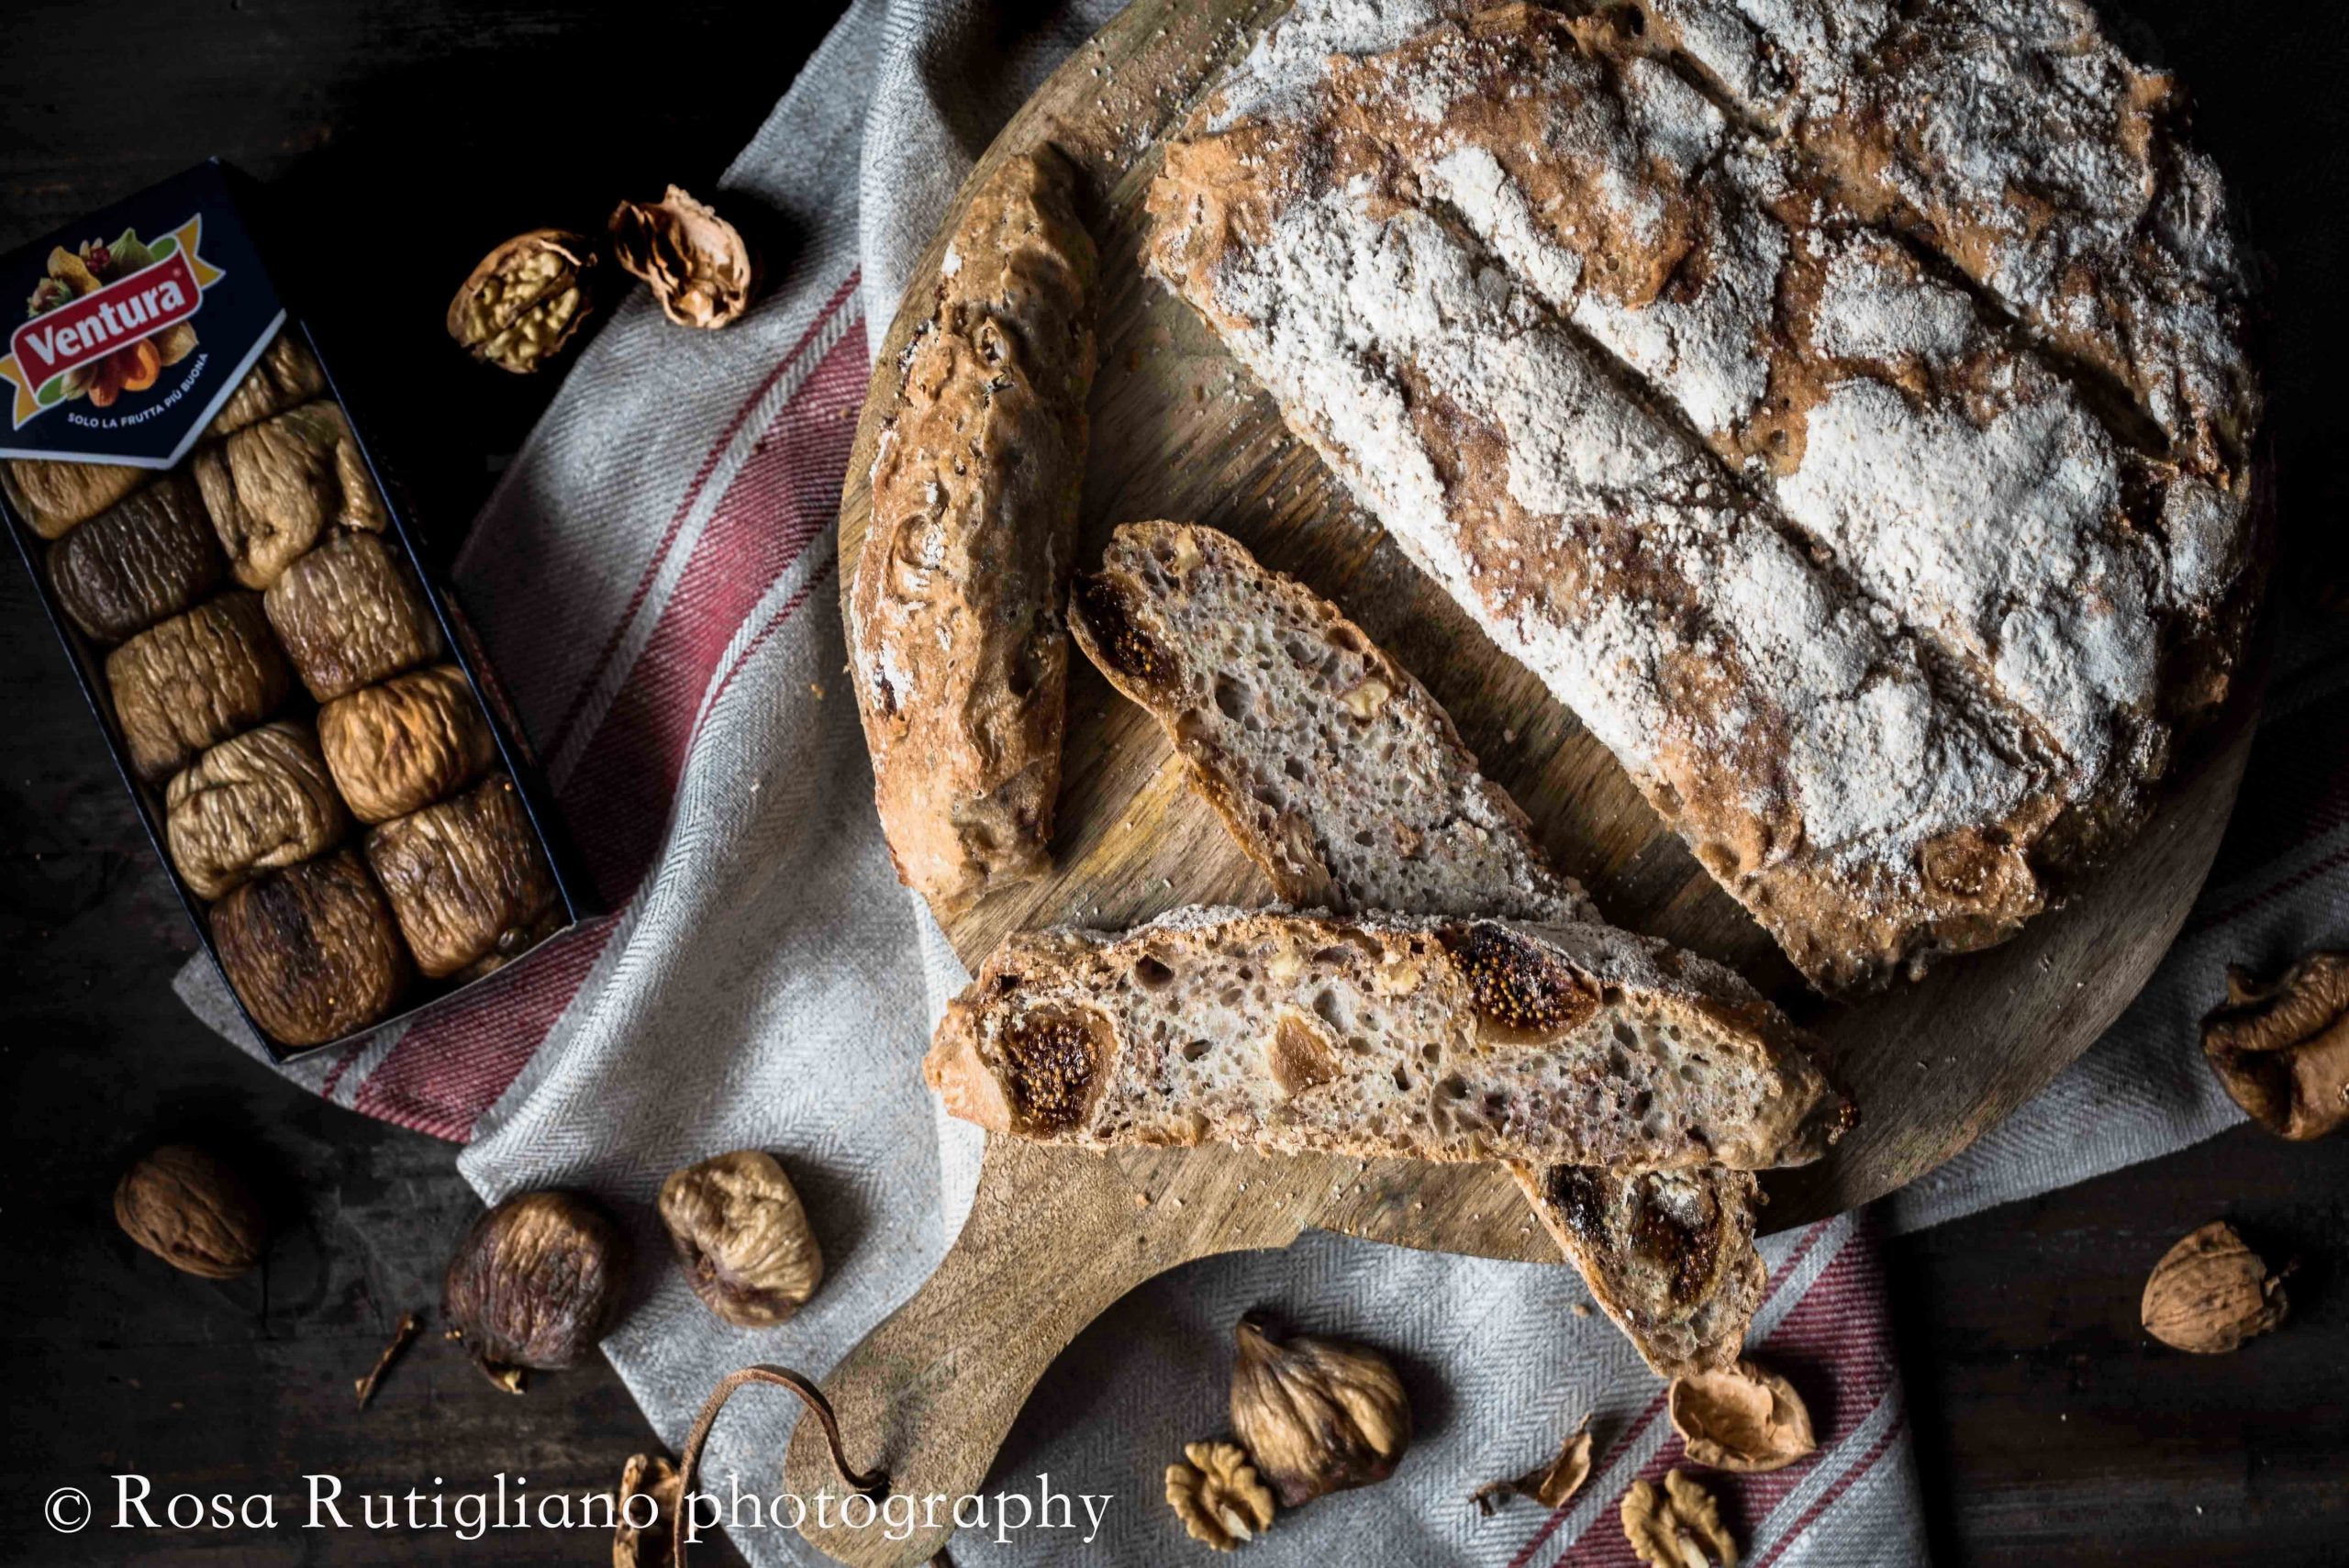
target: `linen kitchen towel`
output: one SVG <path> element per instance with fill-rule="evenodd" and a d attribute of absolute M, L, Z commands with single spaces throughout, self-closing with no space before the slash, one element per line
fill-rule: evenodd
<path fill-rule="evenodd" d="M 888 866 L 844 661 L 833 517 L 870 357 L 914 259 L 978 150 L 1055 64 L 1115 12 L 1113 0 L 1030 9 L 958 0 L 858 0 L 720 183 L 727 193 L 774 207 L 801 239 L 756 310 L 724 333 L 679 334 L 637 293 L 595 339 L 487 506 L 457 565 L 457 588 L 519 708 L 612 915 L 571 934 L 468 1005 L 286 1071 L 337 1103 L 469 1145 L 459 1163 L 486 1200 L 555 1184 L 594 1189 L 624 1214 L 646 1259 L 665 1257 L 651 1199 L 669 1170 L 738 1146 L 775 1151 L 802 1190 L 830 1265 L 822 1291 L 785 1327 L 742 1331 L 711 1318 L 673 1270 L 658 1267 L 606 1351 L 673 1450 L 716 1379 L 753 1360 L 824 1370 L 928 1275 L 962 1222 L 976 1174 L 977 1134 L 938 1115 L 917 1070 L 931 1022 L 964 973 Z M 1425 1254 L 1316 1233 L 1283 1252 L 1203 1260 L 1136 1291 L 1077 1341 L 1031 1399 L 989 1485 L 1114 1496 L 1097 1530 L 963 1531 L 955 1561 L 1162 1564 L 1184 1550 L 1159 1478 L 1184 1441 L 1222 1430 L 1230 1323 L 1252 1305 L 1394 1351 L 1418 1396 L 1422 1435 L 1394 1481 L 1284 1517 L 1253 1553 L 1272 1562 L 1377 1560 L 1396 1563 L 1630 1563 L 1615 1509 L 1631 1482 L 1678 1457 L 1656 1383 L 1604 1318 L 1573 1315 L 1586 1296 L 1570 1269 Z M 2238 825 L 2173 960 L 2106 1040 L 1976 1151 L 1889 1204 L 1880 1223 L 1925 1224 L 2176 1148 L 2237 1119 L 2192 1051 L 2192 1020 L 2214 1000 L 2222 960 L 2269 963 L 2341 930 L 2349 846 L 2349 781 L 2328 746 L 2349 715 L 2338 662 L 2295 639 L 2279 658 L 2264 732 Z M 1776 1475 L 1718 1479 L 1750 1564 L 1908 1563 L 1924 1559 L 1903 1408 L 1867 1223 L 1849 1217 L 1765 1241 L 1772 1284 L 1752 1340 L 1801 1387 L 1820 1424 L 1820 1454 Z M 1527 1468 L 1587 1414 L 1598 1443 L 1591 1485 L 1553 1516 L 1527 1503 L 1486 1520 L 1465 1500 L 1476 1484 Z M 708 1481 L 772 1493 L 795 1406 L 744 1397 L 729 1407 L 708 1450 Z M 241 1035 L 217 973 L 200 960 L 180 980 L 189 1003 L 226 1034 Z M 795 1533 L 769 1528 L 734 1538 L 756 1564 L 821 1561 Z"/>

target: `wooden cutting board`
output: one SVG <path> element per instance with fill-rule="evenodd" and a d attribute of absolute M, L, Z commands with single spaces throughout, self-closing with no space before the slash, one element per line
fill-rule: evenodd
<path fill-rule="evenodd" d="M 1924 982 L 1843 1007 L 1809 995 L 1770 940 L 1660 824 L 1606 751 L 1399 553 L 1282 423 L 1273 404 L 1181 303 L 1141 274 L 1142 204 L 1163 138 L 1281 8 L 1283 0 L 1138 0 L 1057 72 L 987 149 L 919 264 L 882 347 L 850 463 L 839 528 L 843 595 L 866 530 L 870 465 L 898 352 L 927 312 L 936 269 L 968 195 L 1004 158 L 1051 139 L 1085 170 L 1103 282 L 1079 562 L 1095 560 L 1116 524 L 1160 517 L 1210 523 L 1338 603 L 1435 693 L 1485 766 L 1527 811 L 1559 865 L 1583 881 L 1610 919 L 1731 963 L 1824 1038 L 1862 1118 L 1825 1163 L 1768 1179 L 1772 1229 L 1813 1220 L 1884 1195 L 1950 1158 L 2040 1088 L 2098 1036 L 2142 986 L 2176 932 L 2208 871 L 2243 773 L 2254 703 L 2244 696 L 2186 761 L 2156 817 L 2131 849 L 2005 948 L 1943 965 Z M 854 1462 L 886 1467 L 896 1491 L 956 1496 L 977 1489 L 1019 1406 L 1053 1357 L 1101 1310 L 1155 1273 L 1210 1252 L 1283 1246 L 1311 1226 L 1394 1243 L 1515 1260 L 1559 1262 L 1557 1251 L 1498 1168 L 1252 1154 L 1221 1148 L 1093 1154 L 991 1139 L 969 1222 L 932 1278 L 826 1380 Z M 1269 903 L 1271 888 L 1191 793 L 1154 722 L 1115 695 L 1082 657 L 1074 657 L 1054 874 L 985 900 L 946 930 L 972 968 L 1008 932 L 1061 922 L 1121 928 L 1183 903 Z M 907 1541 L 810 1526 L 811 1540 L 846 1562 L 923 1562 L 948 1533 L 922 1530 Z M 801 1422 L 785 1465 L 788 1485 L 805 1495 L 832 1473 L 811 1423 Z"/>

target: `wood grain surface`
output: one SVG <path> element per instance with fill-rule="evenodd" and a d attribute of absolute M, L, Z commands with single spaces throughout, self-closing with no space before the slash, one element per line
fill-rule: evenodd
<path fill-rule="evenodd" d="M 2144 833 L 2015 940 L 1872 999 L 1828 1007 L 1804 989 L 1775 946 L 1659 822 L 1603 746 L 1413 566 L 1283 424 L 1275 406 L 1189 310 L 1141 272 L 1142 204 L 1164 136 L 1281 6 L 1275 0 L 1138 0 L 1057 72 L 983 155 L 919 263 L 881 349 L 850 462 L 839 524 L 844 601 L 868 522 L 871 458 L 894 393 L 897 354 L 927 316 L 937 266 L 969 195 L 1006 160 L 1049 139 L 1084 170 L 1101 264 L 1099 351 L 1077 561 L 1092 561 L 1118 523 L 1162 517 L 1211 523 L 1337 602 L 1435 692 L 1492 775 L 1522 805 L 1559 864 L 1584 881 L 1611 919 L 1731 963 L 1819 1031 L 1862 1116 L 1826 1162 L 1770 1177 L 1770 1226 L 1798 1224 L 1878 1197 L 1947 1160 L 2041 1087 L 2117 1018 L 2168 947 L 2207 873 L 2243 773 L 2254 704 L 2243 695 L 2193 750 Z M 1508 1259 L 1557 1261 L 1556 1251 L 1498 1167 L 1257 1155 L 1220 1147 L 1102 1157 L 991 1140 L 972 1223 L 930 1281 L 826 1380 L 849 1429 L 885 1429 L 878 1458 L 906 1487 L 956 1495 L 978 1485 L 1025 1396 L 1064 1343 L 1110 1301 L 1167 1267 L 1215 1251 L 1283 1245 L 1308 1225 L 1385 1241 Z M 1119 929 L 1186 903 L 1269 903 L 1272 889 L 1192 791 L 1154 722 L 1074 659 L 1052 874 L 985 898 L 945 929 L 973 968 L 1009 932 L 1063 922 Z M 945 1535 L 885 1543 L 844 1530 L 810 1536 L 853 1562 L 919 1562 Z M 804 1428 L 787 1473 L 812 1485 L 824 1472 Z"/>

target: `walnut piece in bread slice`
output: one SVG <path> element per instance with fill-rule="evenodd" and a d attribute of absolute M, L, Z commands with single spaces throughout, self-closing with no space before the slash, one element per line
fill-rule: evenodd
<path fill-rule="evenodd" d="M 1335 606 L 1294 580 L 1262 567 L 1240 543 L 1210 528 L 1164 521 L 1119 528 L 1097 571 L 1080 576 L 1071 589 L 1070 624 L 1078 645 L 1121 693 L 1147 709 L 1166 730 L 1191 780 L 1286 901 L 1302 906 L 1574 922 L 1598 918 L 1582 888 L 1552 870 L 1517 805 L 1485 777 L 1439 703 Z"/>
<path fill-rule="evenodd" d="M 1793 1026 L 1729 970 L 1609 927 L 1391 916 L 1338 916 L 1186 908 L 1120 935 L 1065 929 L 1013 935 L 999 947 L 941 1021 L 924 1071 L 949 1112 L 1000 1133 L 1077 1146 L 1241 1144 L 1275 1151 L 1677 1168 L 1712 1164 L 1751 1170 L 1817 1159 L 1848 1122 L 1851 1109 L 1826 1082 Z"/>
<path fill-rule="evenodd" d="M 898 875 L 944 916 L 997 886 L 1044 872 L 1059 783 L 1067 648 L 1059 601 L 1074 544 L 1095 351 L 1091 320 L 1095 250 L 1074 210 L 1075 170 L 1048 145 L 1008 162 L 975 195 L 947 250 L 933 311 L 907 346 L 871 475 L 871 517 L 847 609 L 852 672 L 875 775 L 876 803 Z"/>
<path fill-rule="evenodd" d="M 1156 521 L 1119 528 L 1097 572 L 1078 576 L 1071 594 L 1071 627 L 1078 645 L 1119 688 L 1159 719 L 1197 785 L 1285 898 L 1351 911 L 1379 908 L 1419 914 L 1510 914 L 1597 921 L 1582 889 L 1553 873 L 1516 803 L 1486 779 L 1434 697 L 1336 608 L 1299 583 L 1263 567 L 1233 539 L 1202 527 Z M 1661 1173 L 1512 1162 L 1512 1171 L 1545 1225 L 1602 1306 L 1660 1376 L 1735 1362 L 1766 1275 L 1753 1244 L 1759 1192 L 1752 1174 L 1712 1168 Z"/>

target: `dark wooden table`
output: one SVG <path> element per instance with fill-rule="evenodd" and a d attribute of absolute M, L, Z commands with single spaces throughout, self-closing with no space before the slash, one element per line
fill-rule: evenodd
<path fill-rule="evenodd" d="M 420 1341 L 363 1414 L 351 1392 L 401 1311 L 434 1302 L 448 1245 L 476 1207 L 445 1145 L 323 1105 L 213 1039 L 175 1004 L 168 982 L 194 943 L 19 570 L 0 568 L 0 1097 L 11 1118 L 5 1154 L 6 1425 L 0 1447 L 0 1561 L 256 1564 L 602 1562 L 600 1540 L 534 1530 L 465 1544 L 451 1531 L 298 1530 L 304 1473 L 338 1473 L 353 1492 L 491 1487 L 500 1472 L 535 1495 L 607 1487 L 650 1433 L 617 1378 L 601 1364 L 499 1395 L 440 1342 Z M 751 133 L 836 9 L 674 0 L 654 8 L 432 0 L 123 5 L 17 6 L 0 60 L 0 249 L 216 151 L 273 182 L 297 204 L 350 374 L 380 390 L 381 432 L 447 550 L 551 388 L 472 368 L 438 337 L 447 292 L 487 246 L 521 227 L 596 224 L 617 194 L 705 186 Z M 1892 1244 L 1889 1262 L 1922 1477 L 1941 1562 L 2043 1565 L 2343 1564 L 2349 1551 L 2349 1138 L 2293 1149 L 2245 1129 L 2162 1161 Z M 2205 142 L 2221 158 L 2274 265 L 2276 401 L 2293 531 L 2286 592 L 2338 575 L 2344 423 L 2335 357 L 2349 186 L 2349 35 L 2328 12 L 2280 2 L 2214 9 L 2167 0 L 2137 8 L 2198 91 Z M 141 1146 L 184 1130 L 261 1150 L 284 1228 L 266 1272 L 223 1286 L 178 1276 L 132 1247 L 109 1219 L 111 1184 Z M 2153 1346 L 2135 1322 L 2143 1275 L 2171 1240 L 2211 1217 L 2231 1216 L 2272 1258 L 2299 1257 L 2292 1324 L 2232 1356 L 2195 1360 Z M 50 1534 L 39 1510 L 54 1486 L 105 1492 L 116 1472 L 145 1473 L 167 1494 L 277 1493 L 280 1528 Z"/>

